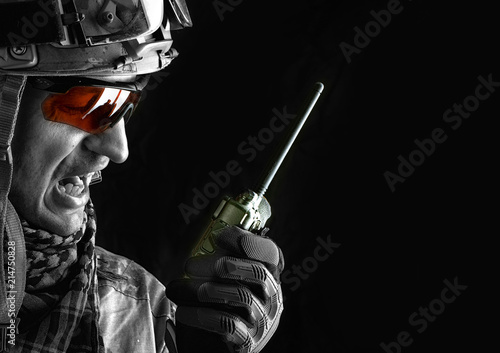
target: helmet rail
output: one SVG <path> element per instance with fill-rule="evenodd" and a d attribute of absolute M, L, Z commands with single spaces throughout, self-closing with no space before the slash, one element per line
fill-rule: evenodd
<path fill-rule="evenodd" d="M 86 75 L 109 76 L 123 76 L 147 74 L 164 69 L 178 54 L 172 47 L 171 31 L 192 26 L 191 18 L 184 0 L 170 0 L 166 1 L 150 0 L 39 0 L 26 2 L 15 1 L 0 4 L 0 73 L 13 75 L 46 76 L 82 76 Z"/>

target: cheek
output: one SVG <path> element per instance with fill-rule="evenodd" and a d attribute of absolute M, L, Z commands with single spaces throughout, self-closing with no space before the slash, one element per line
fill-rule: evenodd
<path fill-rule="evenodd" d="M 46 92 L 34 90 L 27 85 L 21 105 L 16 125 L 16 129 L 12 145 L 13 155 L 19 159 L 24 160 L 28 158 L 35 158 L 38 160 L 44 160 L 49 163 L 60 160 L 71 153 L 78 145 L 85 136 L 84 132 L 66 124 L 49 121 L 45 119 L 41 110 L 42 103 L 47 96 Z"/>
<path fill-rule="evenodd" d="M 14 177 L 19 178 L 25 183 L 31 184 L 38 183 L 44 187 L 50 180 L 61 163 L 67 158 L 73 154 L 81 139 L 79 132 L 67 125 L 51 122 L 39 117 L 39 119 L 33 119 L 31 124 L 22 124 L 22 130 L 17 130 L 14 138 L 12 150 L 14 161 Z"/>
<path fill-rule="evenodd" d="M 9 197 L 18 211 L 27 218 L 29 214 L 40 215 L 42 211 L 46 209 L 46 199 L 53 190 L 54 185 L 60 178 L 62 173 L 75 158 L 75 148 L 79 134 L 65 131 L 72 127 L 43 120 L 42 124 L 34 124 L 31 129 L 25 131 L 17 141 L 19 142 L 13 150 L 14 168 L 11 191 Z"/>

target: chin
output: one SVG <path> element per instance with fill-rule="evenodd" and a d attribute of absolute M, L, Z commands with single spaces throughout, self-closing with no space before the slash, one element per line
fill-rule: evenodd
<path fill-rule="evenodd" d="M 82 226 L 84 218 L 84 210 L 72 212 L 71 214 L 55 214 L 47 210 L 38 214 L 35 219 L 30 219 L 30 217 L 24 217 L 32 229 L 41 229 L 53 234 L 65 237 L 77 232 Z"/>
<path fill-rule="evenodd" d="M 81 229 L 83 223 L 84 217 L 84 213 L 83 208 L 81 211 L 73 213 L 69 215 L 60 216 L 47 223 L 48 227 L 41 227 L 50 232 L 57 234 L 61 236 L 68 236 L 76 232 Z"/>
<path fill-rule="evenodd" d="M 88 200 L 80 200 L 80 204 L 76 206 L 68 207 L 64 204 L 53 202 L 52 193 L 46 193 L 44 197 L 39 198 L 39 201 L 31 195 L 31 199 L 23 193 L 15 192 L 15 191 L 10 193 L 9 197 L 20 218 L 26 220 L 31 228 L 44 230 L 48 232 L 62 236 L 68 236 L 78 231 L 82 226 L 85 216 L 85 205 Z"/>

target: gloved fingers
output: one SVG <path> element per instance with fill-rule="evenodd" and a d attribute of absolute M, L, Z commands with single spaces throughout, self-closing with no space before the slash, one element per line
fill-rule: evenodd
<path fill-rule="evenodd" d="M 271 330 L 274 332 L 276 324 L 269 327 L 268 323 L 261 322 L 254 328 L 249 328 L 236 316 L 226 312 L 208 308 L 186 307 L 178 307 L 176 314 L 176 320 L 183 325 L 187 325 L 195 328 L 202 329 L 219 334 L 229 345 L 234 347 L 234 351 L 241 353 L 257 352 L 256 347 L 264 336 Z"/>
<path fill-rule="evenodd" d="M 284 267 L 284 258 L 281 250 L 272 239 L 264 236 L 260 236 L 235 226 L 230 226 L 221 229 L 214 233 L 214 237 L 216 246 L 227 251 L 231 254 L 237 257 L 243 257 L 264 263 L 276 279 L 279 281 L 279 275 L 282 271 Z"/>
<path fill-rule="evenodd" d="M 177 309 L 176 314 L 176 321 L 186 325 L 216 333 L 222 335 L 225 341 L 233 344 L 237 347 L 244 351 L 252 346 L 252 340 L 247 326 L 236 316 L 229 313 L 209 308 L 189 307 L 182 306 Z"/>
<path fill-rule="evenodd" d="M 194 306 L 209 307 L 230 312 L 243 320 L 250 328 L 261 322 L 265 322 L 270 313 L 269 306 L 266 306 L 256 297 L 252 293 L 249 289 L 243 286 L 238 286 L 219 283 L 184 279 L 170 282 L 167 288 L 167 296 L 180 307 L 185 306 Z"/>
<path fill-rule="evenodd" d="M 230 282 L 235 281 L 249 287 L 264 302 L 268 302 L 278 294 L 279 286 L 276 280 L 262 263 L 255 261 L 227 256 L 218 257 L 218 256 L 209 255 L 207 256 L 197 256 L 189 258 L 186 262 L 185 267 L 185 274 L 191 278 L 210 280 L 219 279 Z"/>

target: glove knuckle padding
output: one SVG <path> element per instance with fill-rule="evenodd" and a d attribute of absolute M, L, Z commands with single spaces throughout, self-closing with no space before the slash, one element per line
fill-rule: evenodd
<path fill-rule="evenodd" d="M 248 324 L 250 326 L 257 324 L 263 320 L 267 320 L 266 315 L 268 314 L 266 308 L 252 293 L 248 288 L 241 286 L 228 285 L 211 282 L 206 282 L 199 287 L 198 296 L 200 302 L 222 304 L 226 305 L 230 307 L 240 308 L 245 312 L 240 315 Z"/>
<path fill-rule="evenodd" d="M 176 312 L 176 320 L 184 324 L 197 328 L 207 330 L 222 335 L 226 341 L 231 342 L 237 346 L 246 346 L 251 345 L 251 338 L 246 325 L 236 316 L 228 313 L 209 308 L 183 307 L 179 307 Z"/>
<path fill-rule="evenodd" d="M 227 256 L 218 257 L 214 256 L 197 256 L 189 259 L 186 263 L 185 270 L 187 275 L 194 279 L 198 279 L 203 278 L 207 280 L 221 279 L 227 282 L 236 281 L 256 287 L 259 289 L 259 293 L 263 300 L 267 302 L 269 298 L 276 295 L 277 284 L 274 277 L 262 263 L 255 261 Z"/>
<path fill-rule="evenodd" d="M 234 279 L 241 283 L 249 284 L 260 288 L 261 297 L 265 306 L 269 308 L 274 307 L 273 303 L 277 303 L 280 288 L 278 284 L 265 267 L 260 263 L 249 260 L 227 257 L 223 259 L 226 261 L 220 261 L 219 276 L 222 278 Z M 272 310 L 268 310 L 267 314 L 269 315 Z"/>
<path fill-rule="evenodd" d="M 214 238 L 217 247 L 224 249 L 237 256 L 242 256 L 246 258 L 264 263 L 271 272 L 275 278 L 279 281 L 279 275 L 282 271 L 284 266 L 284 258 L 280 248 L 276 244 L 273 240 L 267 237 L 259 236 L 244 230 L 235 226 L 231 226 L 219 230 Z"/>
<path fill-rule="evenodd" d="M 198 294 L 200 302 L 224 304 L 234 307 L 244 308 L 252 319 L 245 320 L 238 316 L 217 310 L 210 311 L 210 314 L 202 310 L 198 311 L 198 315 L 204 315 L 199 320 L 202 324 L 206 324 L 210 323 L 210 330 L 224 335 L 226 339 L 239 347 L 239 351 L 248 352 L 258 352 L 257 348 L 261 349 L 272 335 L 276 329 L 283 309 L 283 301 L 280 287 L 272 279 L 273 287 L 273 294 L 267 302 L 263 303 L 247 288 L 243 286 L 238 286 L 209 282 L 203 284 L 199 287 Z M 217 315 L 219 319 L 211 318 L 210 315 Z M 245 336 L 242 332 L 244 326 Z"/>
<path fill-rule="evenodd" d="M 271 337 L 278 325 L 279 319 L 282 309 L 282 303 L 273 318 L 267 315 L 262 315 L 251 327 L 237 316 L 227 312 L 210 308 L 202 307 L 190 307 L 182 306 L 177 309 L 176 314 L 176 321 L 186 325 L 216 333 L 222 335 L 225 341 L 234 345 L 234 350 L 238 352 L 251 352 L 255 353 L 259 352 Z M 263 313 L 262 307 L 257 312 Z"/>

